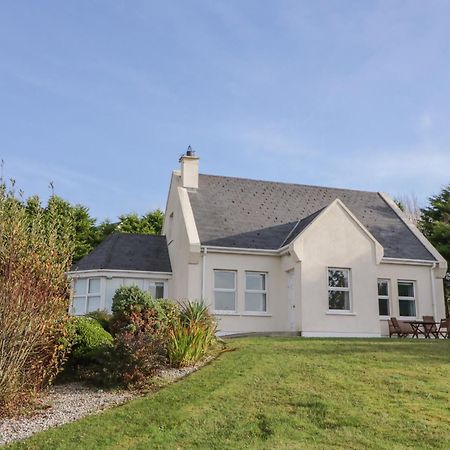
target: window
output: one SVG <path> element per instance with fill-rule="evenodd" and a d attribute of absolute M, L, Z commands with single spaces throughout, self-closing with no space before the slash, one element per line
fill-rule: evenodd
<path fill-rule="evenodd" d="M 328 290 L 329 310 L 344 311 L 350 311 L 351 307 L 350 302 L 350 269 L 342 269 L 332 268 L 328 270 Z"/>
<path fill-rule="evenodd" d="M 266 279 L 266 273 L 252 272 L 245 272 L 246 279 L 245 302 L 245 310 L 249 312 L 267 312 L 267 302 Z"/>
<path fill-rule="evenodd" d="M 232 271 L 214 270 L 214 311 L 236 311 L 236 272 Z"/>
<path fill-rule="evenodd" d="M 72 304 L 72 313 L 75 315 L 81 315 L 98 310 L 101 308 L 100 285 L 100 278 L 80 278 L 74 280 L 74 296 Z"/>
<path fill-rule="evenodd" d="M 389 280 L 385 279 L 378 279 L 378 294 L 379 316 L 390 316 L 389 298 Z"/>
<path fill-rule="evenodd" d="M 149 291 L 151 294 L 153 298 L 158 299 L 164 298 L 164 282 L 150 282 L 149 285 Z"/>
<path fill-rule="evenodd" d="M 411 281 L 398 281 L 399 312 L 400 316 L 407 317 L 416 317 L 416 312 L 415 289 L 415 282 Z"/>

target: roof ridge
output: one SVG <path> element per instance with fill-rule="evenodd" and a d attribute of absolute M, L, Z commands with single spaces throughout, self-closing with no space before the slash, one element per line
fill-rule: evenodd
<path fill-rule="evenodd" d="M 217 178 L 241 180 L 246 181 L 260 182 L 279 185 L 306 187 L 320 189 L 338 190 L 345 191 L 357 192 L 373 194 L 379 194 L 379 191 L 370 191 L 358 189 L 344 188 L 329 186 L 316 185 L 296 183 L 289 182 L 283 181 L 277 181 L 258 179 L 243 177 L 229 176 L 223 175 L 219 175 L 200 173 L 199 176 L 204 176 Z"/>

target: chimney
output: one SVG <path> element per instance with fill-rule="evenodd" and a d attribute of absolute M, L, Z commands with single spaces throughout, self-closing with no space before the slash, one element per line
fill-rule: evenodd
<path fill-rule="evenodd" d="M 181 178 L 182 186 L 186 188 L 198 189 L 199 167 L 199 157 L 195 156 L 195 151 L 189 146 L 185 154 L 180 157 L 179 161 L 181 164 Z"/>

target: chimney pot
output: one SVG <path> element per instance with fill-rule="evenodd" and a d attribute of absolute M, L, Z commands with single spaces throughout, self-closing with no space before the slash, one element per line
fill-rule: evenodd
<path fill-rule="evenodd" d="M 189 146 L 185 154 L 180 157 L 181 171 L 181 183 L 183 187 L 187 188 L 198 189 L 199 167 L 199 159 L 196 155 L 194 150 Z"/>

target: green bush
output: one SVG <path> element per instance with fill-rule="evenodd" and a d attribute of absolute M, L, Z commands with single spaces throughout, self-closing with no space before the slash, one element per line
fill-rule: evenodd
<path fill-rule="evenodd" d="M 115 334 L 125 331 L 135 332 L 139 331 L 157 334 L 161 336 L 165 334 L 167 327 L 179 314 L 179 308 L 177 304 L 169 300 L 161 299 L 153 299 L 150 293 L 143 291 L 136 286 L 120 287 L 114 294 L 112 308 L 113 314 L 111 324 L 111 331 Z"/>
<path fill-rule="evenodd" d="M 113 344 L 113 338 L 110 333 L 105 330 L 98 321 L 89 317 L 72 317 L 69 322 L 69 335 L 71 336 L 72 346 L 72 352 L 70 357 L 70 361 L 75 364 L 88 364 L 93 361 L 103 352 L 111 348 Z"/>
<path fill-rule="evenodd" d="M 151 294 L 142 290 L 137 286 L 124 286 L 117 289 L 112 301 L 112 309 L 113 317 L 122 314 L 128 315 L 134 312 L 139 312 L 152 306 L 153 300 Z"/>
<path fill-rule="evenodd" d="M 208 351 L 216 340 L 215 334 L 217 329 L 217 324 L 214 318 L 210 314 L 206 306 L 203 302 L 187 302 L 181 308 L 179 317 L 172 321 L 168 328 L 168 335 L 167 348 L 169 360 L 171 365 L 179 367 L 194 364 L 200 360 Z"/>
<path fill-rule="evenodd" d="M 98 311 L 91 312 L 86 315 L 86 317 L 89 317 L 94 319 L 98 322 L 99 322 L 103 329 L 107 331 L 108 332 L 110 332 L 110 322 L 113 316 L 106 311 L 104 310 L 96 310 Z"/>

